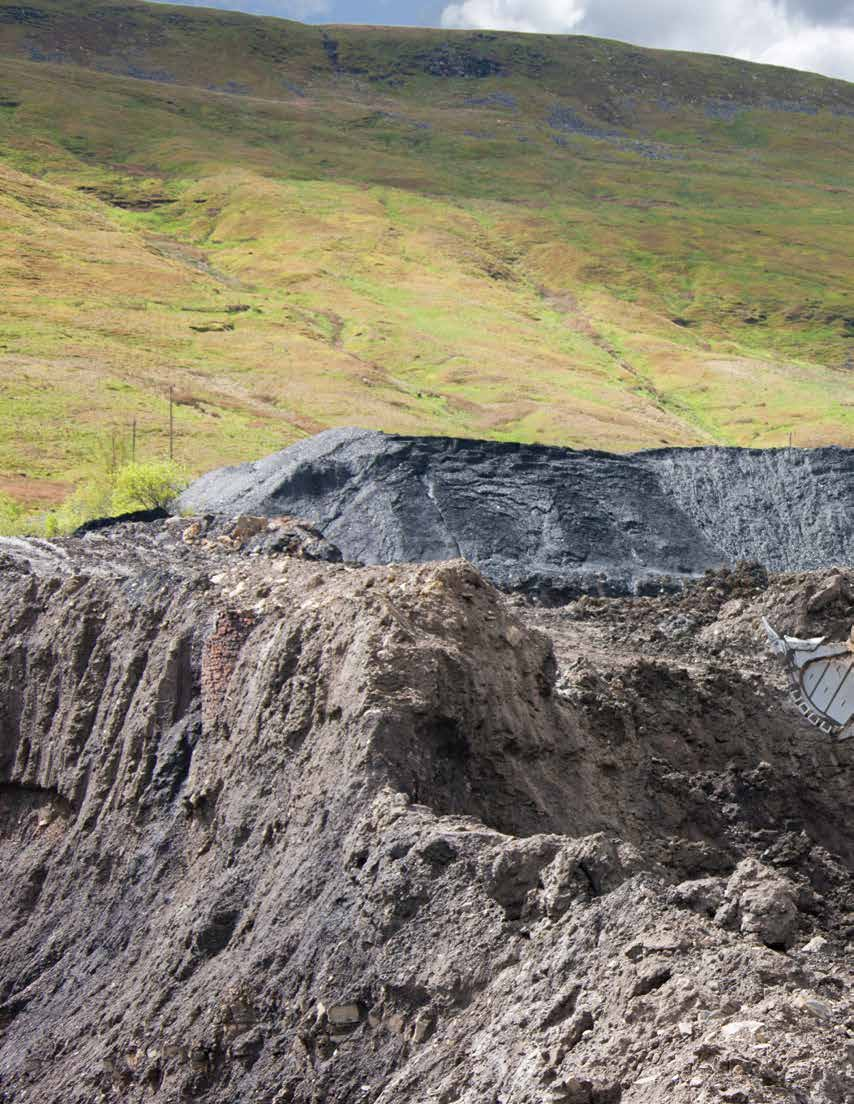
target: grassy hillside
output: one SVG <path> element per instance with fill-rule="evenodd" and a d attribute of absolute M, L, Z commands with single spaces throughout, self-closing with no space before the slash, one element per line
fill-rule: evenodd
<path fill-rule="evenodd" d="M 466 434 L 618 449 L 703 442 L 777 444 L 854 443 L 854 84 L 709 56 L 652 51 L 586 38 L 366 28 L 320 28 L 204 10 L 90 0 L 0 1 L 0 495 L 29 507 L 59 500 L 99 456 L 126 447 L 135 418 L 141 458 L 165 454 L 169 387 L 176 391 L 176 456 L 193 471 L 260 454 L 330 425 L 359 424 L 390 430 Z"/>

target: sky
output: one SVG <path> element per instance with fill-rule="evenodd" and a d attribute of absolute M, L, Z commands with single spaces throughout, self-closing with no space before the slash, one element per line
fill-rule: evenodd
<path fill-rule="evenodd" d="M 177 0 L 186 4 L 283 17 L 317 23 L 359 23 L 525 31 L 564 34 L 575 33 L 611 38 L 640 45 L 723 54 L 754 61 L 799 68 L 854 81 L 854 0 L 631 0 L 388 0 Z"/>

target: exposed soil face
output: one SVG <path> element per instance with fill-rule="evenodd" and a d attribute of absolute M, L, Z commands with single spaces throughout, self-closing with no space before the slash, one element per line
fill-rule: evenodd
<path fill-rule="evenodd" d="M 200 518 L 118 526 L 61 542 L 0 541 L 0 862 L 0 1099 L 51 1101 L 479 1102 L 842 1104 L 854 1095 L 852 748 L 811 730 L 787 701 L 783 673 L 762 647 L 761 614 L 782 630 L 846 633 L 854 616 L 845 588 L 826 572 L 772 576 L 752 567 L 706 577 L 680 596 L 626 599 L 583 598 L 560 610 L 499 593 L 467 562 L 360 567 L 341 561 L 322 535 L 295 520 L 211 524 Z"/>

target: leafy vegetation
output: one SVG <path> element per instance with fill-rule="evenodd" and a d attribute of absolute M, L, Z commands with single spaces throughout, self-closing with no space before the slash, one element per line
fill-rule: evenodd
<path fill-rule="evenodd" d="M 85 523 L 96 518 L 112 517 L 136 511 L 167 508 L 186 486 L 188 481 L 182 469 L 172 461 L 128 462 L 113 470 L 93 467 L 88 475 L 57 509 L 25 516 L 20 507 L 5 521 L 9 532 L 22 530 L 52 536 L 69 534 Z M 3 524 L 2 502 L 0 504 L 0 524 Z"/>
<path fill-rule="evenodd" d="M 151 461 L 146 463 L 133 462 L 122 467 L 117 473 L 112 495 L 112 508 L 117 513 L 145 510 L 162 509 L 167 508 L 188 485 L 178 466 L 173 461 Z"/>
<path fill-rule="evenodd" d="M 0 329 L 0 496 L 0 526 L 32 524 L 82 482 L 81 498 L 113 493 L 93 471 L 93 452 L 108 451 L 107 469 L 167 457 L 171 388 L 176 459 L 191 472 L 260 455 L 328 426 L 357 423 L 391 431 L 459 434 L 619 449 L 700 443 L 798 445 L 854 442 L 854 228 L 850 216 L 854 177 L 854 85 L 715 57 L 651 51 L 586 38 L 365 28 L 317 28 L 214 11 L 95 0 L 0 1 L 0 275 L 5 293 Z"/>

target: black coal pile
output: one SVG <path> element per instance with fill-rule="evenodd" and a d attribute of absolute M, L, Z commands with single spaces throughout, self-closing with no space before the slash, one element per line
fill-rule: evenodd
<path fill-rule="evenodd" d="M 348 559 L 369 563 L 424 562 L 464 557 L 501 588 L 521 590 L 546 601 L 564 601 L 584 593 L 608 595 L 652 594 L 678 586 L 684 579 L 743 560 L 757 560 L 773 570 L 806 570 L 849 562 L 854 534 L 854 452 L 840 448 L 759 450 L 727 448 L 668 449 L 624 455 L 479 440 L 392 436 L 359 429 L 330 430 L 262 460 L 209 473 L 192 485 L 179 502 L 182 510 L 209 514 L 299 515 L 319 526 Z"/>

